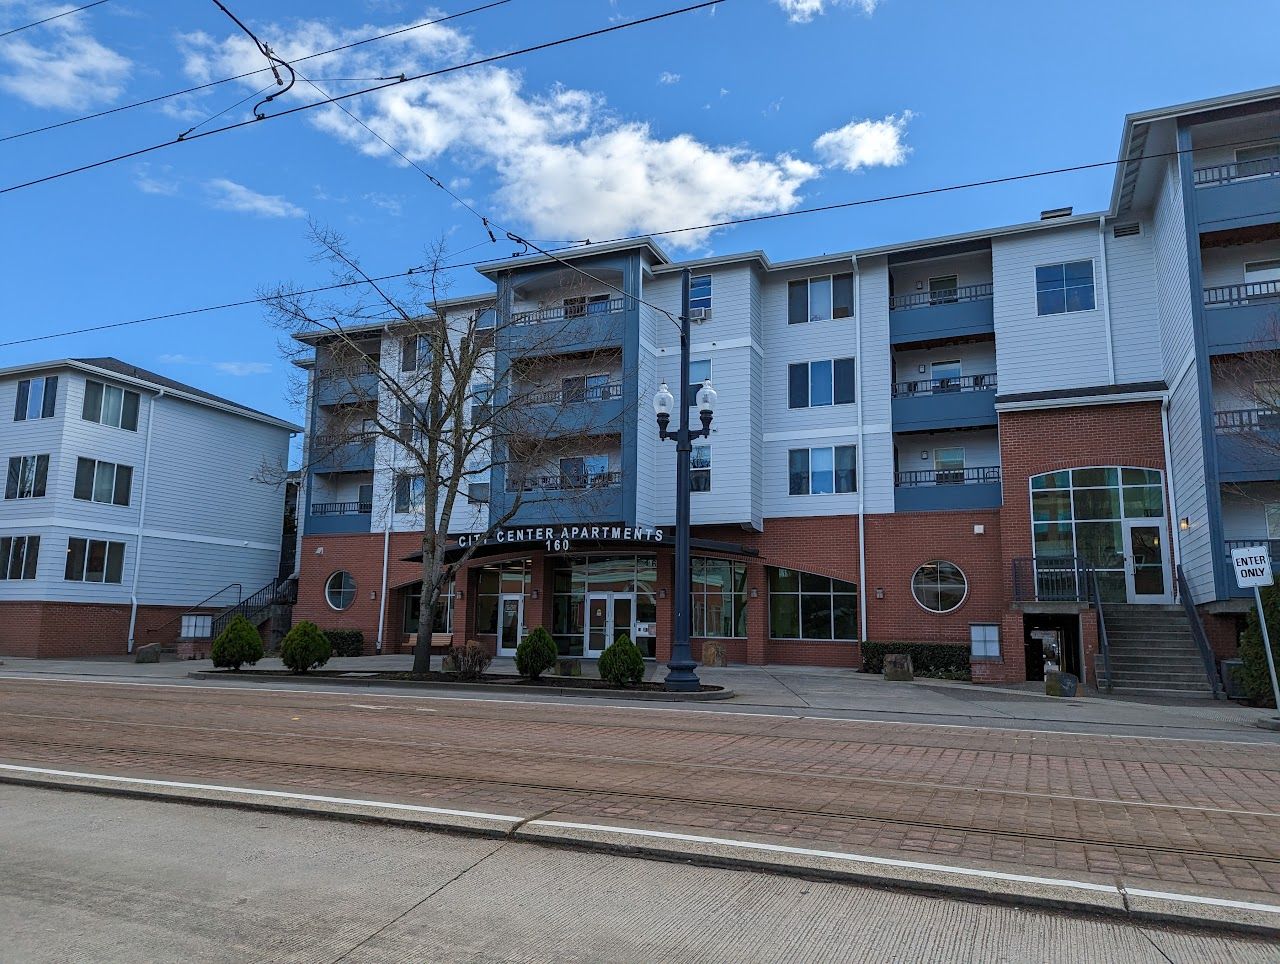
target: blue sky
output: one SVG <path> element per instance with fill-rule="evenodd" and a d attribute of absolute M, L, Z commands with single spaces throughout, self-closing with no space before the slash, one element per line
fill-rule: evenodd
<path fill-rule="evenodd" d="M 726 0 L 715 8 L 351 101 L 349 108 L 474 206 L 512 229 L 542 239 L 604 238 L 1114 158 L 1124 113 L 1275 83 L 1272 0 L 1218 0 L 1211 12 L 1194 0 L 1084 0 L 1068 5 L 908 0 Z M 340 231 L 372 272 L 392 272 L 420 263 L 426 246 L 443 238 L 460 259 L 506 256 L 514 246 L 491 243 L 474 217 L 330 107 L 196 141 L 0 197 L 0 260 L 5 298 L 0 342 L 250 297 L 280 281 L 305 285 L 329 280 L 306 241 L 307 217 Z M 112 1 L 0 40 L 0 137 L 259 67 L 262 59 L 212 2 Z M 1046 207 L 1098 210 L 1107 203 L 1112 170 L 1100 170 L 659 240 L 676 257 L 762 248 L 777 260 L 1034 219 Z M 277 335 L 258 306 L 0 349 L 0 366 L 49 358 L 111 354 L 282 416 L 292 416 Z M 680 7 L 680 0 L 512 0 L 503 6 L 304 64 L 306 75 L 334 94 L 367 85 L 360 78 L 426 70 Z M 0 187 L 168 139 L 268 82 L 258 78 L 0 144 Z M 401 0 L 231 0 L 227 6 L 287 58 L 479 5 L 483 0 L 431 5 Z M 80 3 L 0 1 L 0 32 Z M 451 279 L 456 294 L 480 289 L 484 280 L 466 268 Z M 246 119 L 252 99 L 212 123 Z M 291 104 L 316 97 L 301 81 Z"/>

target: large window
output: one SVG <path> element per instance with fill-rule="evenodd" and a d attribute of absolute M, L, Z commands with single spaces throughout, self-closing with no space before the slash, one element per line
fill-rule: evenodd
<path fill-rule="evenodd" d="M 137 431 L 140 398 L 139 393 L 88 379 L 86 383 L 82 414 L 83 419 L 132 431 Z"/>
<path fill-rule="evenodd" d="M 58 376 L 46 376 L 18 381 L 14 417 L 14 421 L 22 421 L 53 417 L 55 411 L 58 381 Z"/>
<path fill-rule="evenodd" d="M 691 465 L 690 479 L 692 492 L 711 492 L 712 448 L 710 444 L 694 444 L 690 455 Z"/>
<path fill-rule="evenodd" d="M 493 635 L 497 633 L 499 607 L 499 597 L 503 594 L 518 594 L 523 595 L 527 592 L 530 576 L 527 559 L 485 566 L 480 570 L 477 589 L 474 632 Z"/>
<path fill-rule="evenodd" d="M 32 580 L 36 578 L 40 540 L 39 535 L 9 536 L 0 537 L 0 580 Z"/>
<path fill-rule="evenodd" d="M 769 567 L 768 572 L 770 616 L 770 637 L 777 639 L 836 640 L 856 640 L 858 636 L 857 584 L 797 570 Z"/>
<path fill-rule="evenodd" d="M 687 393 L 687 402 L 690 407 L 697 407 L 697 396 L 705 381 L 712 379 L 712 361 L 708 359 L 690 360 L 689 375 L 689 383 Z"/>
<path fill-rule="evenodd" d="M 455 581 L 451 579 L 438 597 L 432 633 L 447 634 L 452 633 L 455 590 Z M 403 621 L 403 632 L 412 634 L 420 632 L 421 582 L 408 588 L 405 598 Z"/>
<path fill-rule="evenodd" d="M 77 461 L 77 469 L 73 493 L 76 499 L 120 506 L 129 506 L 133 469 L 129 466 L 80 457 Z"/>
<path fill-rule="evenodd" d="M 1040 266 L 1036 268 L 1037 315 L 1045 315 L 1090 310 L 1095 308 L 1093 260 L 1075 262 Z"/>
<path fill-rule="evenodd" d="M 9 458 L 4 497 L 7 500 L 45 497 L 46 493 L 49 459 L 48 453 L 30 456 L 17 456 Z"/>
<path fill-rule="evenodd" d="M 582 656 L 584 650 L 586 597 L 593 592 L 635 594 L 634 618 L 637 623 L 653 625 L 657 618 L 657 570 L 654 556 L 620 556 L 583 556 L 557 560 L 552 576 L 553 602 L 552 632 L 561 654 L 567 656 Z M 633 641 L 645 657 L 654 657 L 654 636 L 637 636 Z"/>
<path fill-rule="evenodd" d="M 793 324 L 813 322 L 851 317 L 853 305 L 853 273 L 842 273 L 792 281 L 788 287 L 788 323 Z"/>
<path fill-rule="evenodd" d="M 64 575 L 64 580 L 118 584 L 122 583 L 125 544 L 121 542 L 98 540 L 73 537 L 69 539 Z"/>
<path fill-rule="evenodd" d="M 325 585 L 325 597 L 329 606 L 336 611 L 342 611 L 348 609 L 354 602 L 357 586 L 354 578 L 348 571 L 338 571 L 331 574 Z"/>
<path fill-rule="evenodd" d="M 397 513 L 419 512 L 423 509 L 425 498 L 425 481 L 423 475 L 407 475 L 403 474 L 397 476 L 395 482 L 395 489 L 394 506 Z"/>
<path fill-rule="evenodd" d="M 815 495 L 853 493 L 857 491 L 856 464 L 856 445 L 789 449 L 789 495 Z"/>
<path fill-rule="evenodd" d="M 709 273 L 704 275 L 696 275 L 691 278 L 690 289 L 690 310 L 710 309 L 712 305 L 712 277 Z"/>
<path fill-rule="evenodd" d="M 793 409 L 838 404 L 849 404 L 855 402 L 855 360 L 850 357 L 789 364 L 789 407 Z"/>
<path fill-rule="evenodd" d="M 745 638 L 747 634 L 747 566 L 743 563 L 705 557 L 694 557 L 692 561 L 692 636 L 706 638 Z"/>
<path fill-rule="evenodd" d="M 942 614 L 955 610 L 964 602 L 968 589 L 966 577 L 959 567 L 949 561 L 935 560 L 920 566 L 913 575 L 911 586 L 913 596 L 918 604 L 930 612 Z"/>

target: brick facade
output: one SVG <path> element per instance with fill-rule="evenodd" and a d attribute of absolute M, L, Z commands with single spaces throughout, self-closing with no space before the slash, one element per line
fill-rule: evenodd
<path fill-rule="evenodd" d="M 0 601 L 0 655 L 34 658 L 61 658 L 128 654 L 129 605 L 38 601 Z M 140 645 L 157 642 L 167 646 L 175 643 L 180 631 L 180 616 L 187 610 L 177 607 L 139 606 L 135 628 L 135 644 Z"/>

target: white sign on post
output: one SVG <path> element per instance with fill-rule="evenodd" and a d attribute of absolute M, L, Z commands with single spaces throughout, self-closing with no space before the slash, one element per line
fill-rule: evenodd
<path fill-rule="evenodd" d="M 1274 584 L 1268 545 L 1261 545 L 1232 549 L 1232 560 L 1238 586 L 1243 589 L 1270 586 Z"/>

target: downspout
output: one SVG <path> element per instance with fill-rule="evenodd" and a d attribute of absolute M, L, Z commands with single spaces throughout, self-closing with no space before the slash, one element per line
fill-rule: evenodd
<path fill-rule="evenodd" d="M 857 258 L 855 254 L 851 260 L 854 277 L 855 348 L 857 361 L 858 400 L 856 461 L 855 470 L 857 474 L 858 504 L 857 513 L 858 525 L 860 638 L 865 643 L 867 639 L 868 616 L 867 611 L 865 532 L 865 514 L 864 427 L 865 382 L 863 377 L 862 324 L 861 299 L 861 277 Z"/>
<path fill-rule="evenodd" d="M 1169 496 L 1169 512 L 1171 523 L 1171 563 L 1175 575 L 1179 566 L 1181 533 L 1180 526 L 1180 517 L 1178 513 L 1173 469 L 1171 461 L 1171 450 L 1168 417 L 1172 391 L 1165 393 L 1161 403 L 1161 418 L 1164 464 Z M 1171 583 L 1176 589 L 1177 581 L 1176 576 Z"/>
<path fill-rule="evenodd" d="M 1107 345 L 1108 384 L 1115 385 L 1116 381 L 1114 344 L 1112 338 L 1112 322 L 1110 305 L 1108 268 L 1105 239 L 1105 216 L 1100 216 L 1099 223 L 1098 245 L 1102 285 L 1101 286 L 1104 327 Z"/>
<path fill-rule="evenodd" d="M 379 616 L 376 649 L 377 653 L 381 654 L 383 649 L 386 608 L 386 599 L 388 579 L 389 545 L 389 539 L 391 528 L 391 514 L 388 512 L 386 524 L 384 528 L 384 545 L 383 550 Z"/>
<path fill-rule="evenodd" d="M 152 400 L 148 413 L 142 477 L 140 490 L 139 513 L 135 550 L 135 563 L 132 576 L 127 652 L 134 653 L 138 600 L 137 596 L 143 545 L 152 434 L 156 413 L 156 402 L 165 395 L 165 389 L 160 389 Z"/>

